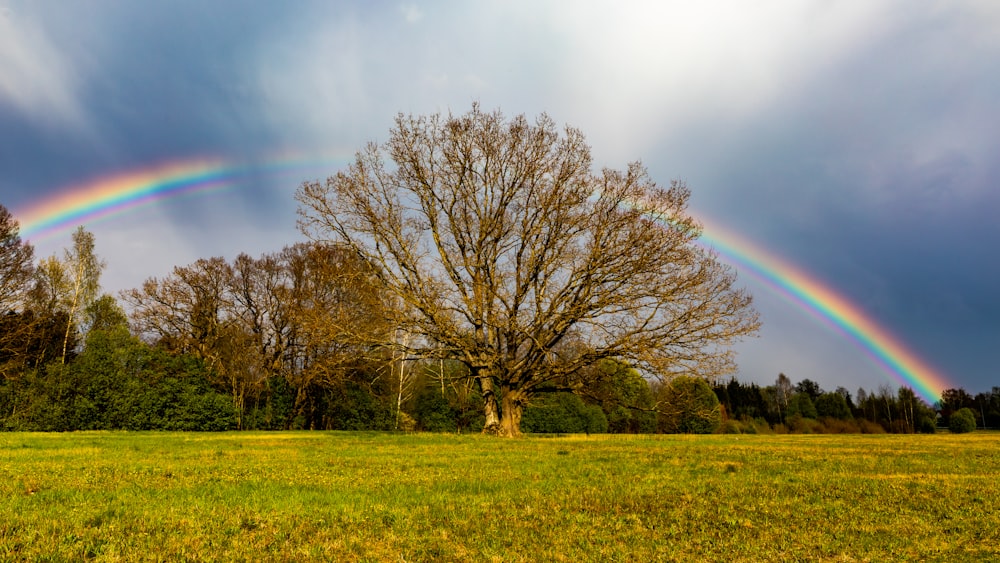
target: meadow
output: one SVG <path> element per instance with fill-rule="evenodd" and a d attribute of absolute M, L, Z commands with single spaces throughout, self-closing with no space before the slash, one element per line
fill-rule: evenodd
<path fill-rule="evenodd" d="M 0 561 L 166 561 L 189 560 L 252 561 L 775 561 L 1000 560 L 1000 434 L 979 432 L 965 435 L 853 435 L 565 436 L 504 440 L 472 435 L 303 432 L 271 433 L 0 433 Z"/>

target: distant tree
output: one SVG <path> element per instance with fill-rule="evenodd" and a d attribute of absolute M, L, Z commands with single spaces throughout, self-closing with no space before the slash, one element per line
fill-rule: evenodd
<path fill-rule="evenodd" d="M 816 411 L 819 417 L 825 417 L 843 420 L 848 420 L 852 418 L 851 411 L 843 395 L 837 392 L 823 393 L 815 402 Z"/>
<path fill-rule="evenodd" d="M 296 385 L 333 383 L 343 379 L 368 360 L 374 361 L 384 367 L 386 379 L 392 377 L 390 364 L 396 365 L 400 361 L 408 362 L 418 358 L 398 353 L 400 347 L 369 347 L 371 340 L 407 340 L 413 337 L 388 322 L 395 304 L 383 289 L 375 269 L 345 246 L 317 243 L 305 245 L 297 245 L 286 250 L 284 258 L 288 268 L 292 318 L 295 327 L 296 353 L 301 357 L 301 368 L 290 372 Z"/>
<path fill-rule="evenodd" d="M 974 397 L 962 388 L 951 388 L 943 391 L 938 406 L 943 418 L 947 421 L 953 413 L 963 408 L 968 408 L 974 412 L 975 406 L 976 408 Z"/>
<path fill-rule="evenodd" d="M 859 387 L 856 394 L 857 399 L 856 403 L 856 407 L 860 412 L 860 418 L 874 422 L 875 421 L 874 412 L 869 415 L 869 408 L 871 404 L 869 400 L 869 393 L 864 388 Z"/>
<path fill-rule="evenodd" d="M 818 383 L 809 379 L 804 379 L 794 386 L 797 393 L 804 393 L 808 395 L 811 401 L 815 402 L 824 392 Z"/>
<path fill-rule="evenodd" d="M 816 419 L 818 415 L 817 409 L 813 403 L 810 394 L 803 392 L 795 392 L 789 401 L 787 412 L 787 417 L 797 416 L 810 419 Z"/>
<path fill-rule="evenodd" d="M 790 379 L 783 373 L 780 372 L 774 386 L 774 399 L 779 421 L 783 421 L 792 395 L 794 390 Z"/>
<path fill-rule="evenodd" d="M 887 430 L 893 430 L 897 407 L 895 394 L 888 385 L 880 385 L 874 399 L 875 409 L 878 414 L 878 418 L 882 421 Z"/>
<path fill-rule="evenodd" d="M 739 420 L 760 418 L 765 419 L 771 415 L 768 402 L 767 392 L 756 384 L 752 383 L 744 385 L 735 378 L 731 378 L 726 384 L 716 383 L 713 388 L 723 407 L 727 418 Z M 778 418 L 774 416 L 774 422 L 780 422 Z"/>
<path fill-rule="evenodd" d="M 716 432 L 721 423 L 721 412 L 719 400 L 705 379 L 688 376 L 679 376 L 661 386 L 656 396 L 659 413 L 658 420 L 658 427 L 661 432 L 670 433 L 685 433 L 704 434 Z"/>
<path fill-rule="evenodd" d="M 652 433 L 656 431 L 655 401 L 648 381 L 637 371 L 623 362 L 607 359 L 590 368 L 604 371 L 604 375 L 592 378 L 598 383 L 584 395 L 590 401 L 599 405 L 608 421 L 608 431 L 612 433 Z"/>
<path fill-rule="evenodd" d="M 367 348 L 358 335 L 390 331 L 383 308 L 388 305 L 369 266 L 344 247 L 316 244 L 297 244 L 256 259 L 242 253 L 230 264 L 221 258 L 201 259 L 190 265 L 176 268 L 165 279 L 148 278 L 141 288 L 121 292 L 135 330 L 148 341 L 175 354 L 191 353 L 208 365 L 213 384 L 230 394 L 240 428 L 244 428 L 244 413 L 265 427 L 319 428 L 334 425 L 329 411 L 334 396 L 354 398 L 368 384 L 357 376 L 390 380 L 410 359 L 392 356 L 388 350 Z M 381 412 L 364 406 L 342 414 L 352 419 L 358 413 Z M 277 402 L 269 406 L 257 404 L 272 398 Z M 345 385 L 348 379 L 361 386 Z"/>
<path fill-rule="evenodd" d="M 147 346 L 129 333 L 125 326 L 89 330 L 81 353 L 69 364 L 50 362 L 41 369 L 31 371 L 8 388 L 8 406 L 0 418 L 0 426 L 13 430 L 65 431 L 72 430 L 229 430 L 235 428 L 235 415 L 228 400 L 210 387 L 203 363 L 188 355 L 171 356 L 163 350 Z"/>
<path fill-rule="evenodd" d="M 974 411 L 968 407 L 964 407 L 951 414 L 949 421 L 949 430 L 953 433 L 965 433 L 972 432 L 976 427 L 976 419 Z"/>
<path fill-rule="evenodd" d="M 925 417 L 926 404 L 920 399 L 916 395 L 912 389 L 904 386 L 897 389 L 897 401 L 898 417 L 901 427 L 899 430 L 905 433 L 914 433 L 919 430 L 922 421 Z"/>
<path fill-rule="evenodd" d="M 586 390 L 596 383 L 585 378 L 602 372 L 582 369 L 606 358 L 621 359 L 648 374 L 666 377 L 682 372 L 713 376 L 733 370 L 729 344 L 756 331 L 759 323 L 746 292 L 736 288 L 733 271 L 695 243 L 701 229 L 686 211 L 690 192 L 682 182 L 659 187 L 637 162 L 623 171 L 593 171 L 589 147 L 580 131 L 567 127 L 563 135 L 544 114 L 533 125 L 522 115 L 508 121 L 500 112 L 486 113 L 477 106 L 462 116 L 398 117 L 385 145 L 369 144 L 350 167 L 322 183 L 305 183 L 298 192 L 302 229 L 311 239 L 341 245 L 373 267 L 386 293 L 400 304 L 391 324 L 414 337 L 406 347 L 386 335 L 371 334 L 370 346 L 402 348 L 407 357 L 455 359 L 465 364 L 482 397 L 486 433 L 518 435 L 523 408 L 539 393 Z"/>
<path fill-rule="evenodd" d="M 108 294 L 104 294 L 89 305 L 85 311 L 86 324 L 89 326 L 91 331 L 98 330 L 109 331 L 120 327 L 128 330 L 128 319 L 125 312 L 114 297 Z"/>
<path fill-rule="evenodd" d="M 849 390 L 842 386 L 838 386 L 835 392 L 841 395 L 844 399 L 846 404 L 851 411 L 855 410 L 856 405 L 854 404 L 852 396 Z"/>
<path fill-rule="evenodd" d="M 977 402 L 979 402 L 980 408 L 983 413 L 983 423 L 985 427 L 992 428 L 1000 428 L 1000 387 L 995 387 L 988 393 L 983 393 L 977 396 Z"/>
<path fill-rule="evenodd" d="M 176 266 L 171 274 L 164 279 L 148 278 L 140 288 L 123 291 L 120 296 L 130 309 L 130 318 L 133 329 L 148 341 L 175 354 L 191 354 L 205 363 L 213 379 L 213 383 L 228 391 L 238 413 L 242 413 L 249 390 L 262 383 L 266 378 L 252 368 L 259 352 L 233 312 L 233 269 L 223 258 L 200 259 L 188 266 Z"/>

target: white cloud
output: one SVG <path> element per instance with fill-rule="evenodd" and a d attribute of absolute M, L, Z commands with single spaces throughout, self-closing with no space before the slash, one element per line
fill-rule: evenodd
<path fill-rule="evenodd" d="M 873 2 L 856 3 L 798 2 L 757 3 L 735 2 L 663 2 L 612 4 L 584 4 L 585 8 L 569 10 L 565 6 L 546 15 L 551 27 L 559 30 L 573 55 L 557 69 L 566 95 L 579 113 L 590 112 L 599 128 L 635 147 L 647 145 L 650 138 L 663 136 L 696 122 L 730 122 L 751 116 L 788 95 L 850 53 L 863 48 L 878 31 L 885 12 L 884 5 Z"/>
<path fill-rule="evenodd" d="M 400 6 L 400 12 L 407 23 L 414 24 L 423 19 L 423 13 L 416 4 L 404 4 Z"/>
<path fill-rule="evenodd" d="M 36 120 L 69 122 L 78 125 L 84 122 L 83 112 L 76 98 L 79 81 L 70 62 L 50 39 L 42 25 L 28 17 L 6 8 L 0 18 L 0 103 L 7 104 Z"/>
<path fill-rule="evenodd" d="M 632 159 L 651 141 L 696 123 L 742 119 L 778 102 L 850 54 L 863 49 L 886 25 L 889 6 L 884 3 L 791 2 L 750 4 L 743 2 L 690 3 L 682 2 L 498 3 L 451 6 L 447 9 L 418 11 L 400 5 L 401 21 L 422 23 L 416 27 L 392 18 L 339 13 L 334 9 L 300 18 L 295 29 L 283 29 L 260 48 L 256 64 L 257 80 L 268 99 L 267 113 L 277 123 L 301 127 L 313 134 L 386 122 L 397 111 L 427 112 L 442 108 L 463 109 L 476 99 L 488 106 L 498 104 L 508 113 L 548 111 L 556 120 L 578 126 L 610 149 L 604 150 L 595 141 L 595 151 L 614 163 Z"/>

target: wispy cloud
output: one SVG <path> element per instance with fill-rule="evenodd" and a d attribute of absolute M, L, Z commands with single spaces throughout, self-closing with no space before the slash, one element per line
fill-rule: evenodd
<path fill-rule="evenodd" d="M 83 110 L 77 99 L 80 78 L 70 61 L 66 59 L 64 51 L 56 47 L 41 23 L 10 8 L 4 8 L 0 13 L 0 105 L 7 105 L 16 112 L 25 115 L 38 122 L 56 124 L 84 125 L 86 120 Z"/>

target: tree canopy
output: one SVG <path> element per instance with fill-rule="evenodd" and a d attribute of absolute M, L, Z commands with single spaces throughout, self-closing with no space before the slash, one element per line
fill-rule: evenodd
<path fill-rule="evenodd" d="M 732 370 L 731 342 L 755 332 L 759 323 L 748 292 L 735 287 L 735 274 L 696 243 L 701 230 L 686 210 L 691 191 L 679 181 L 662 188 L 638 162 L 620 170 L 594 170 L 589 147 L 581 131 L 567 126 L 562 133 L 546 114 L 531 123 L 522 115 L 508 120 L 498 111 L 484 112 L 476 105 L 465 115 L 397 116 L 387 143 L 366 145 L 348 168 L 322 182 L 304 183 L 298 191 L 302 231 L 314 240 L 345 246 L 368 263 L 397 304 L 390 322 L 406 339 L 374 335 L 372 346 L 391 346 L 412 357 L 453 359 L 463 362 L 482 394 L 487 433 L 518 435 L 523 407 L 537 393 L 582 390 L 594 385 L 602 370 L 585 369 L 604 359 L 624 360 L 647 374 L 668 378 L 677 375 L 715 376 Z"/>

